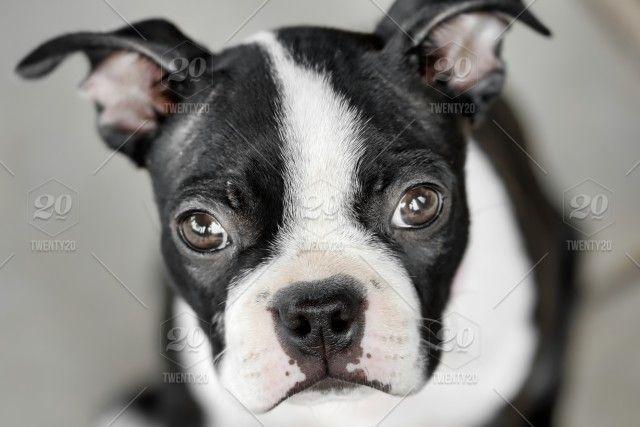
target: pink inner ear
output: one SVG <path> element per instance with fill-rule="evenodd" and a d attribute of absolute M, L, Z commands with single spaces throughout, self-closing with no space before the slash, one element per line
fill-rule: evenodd
<path fill-rule="evenodd" d="M 117 52 L 108 56 L 88 77 L 81 86 L 82 93 L 102 107 L 98 122 L 99 126 L 111 127 L 126 132 L 152 132 L 156 130 L 158 125 L 158 115 L 166 115 L 167 105 L 172 102 L 161 82 L 163 74 L 162 69 L 152 61 L 141 55 L 133 52 Z"/>
<path fill-rule="evenodd" d="M 503 64 L 496 52 L 497 47 L 508 26 L 507 21 L 500 16 L 495 14 L 478 12 L 459 15 L 437 26 L 431 33 L 430 38 L 435 47 L 429 54 L 426 79 L 431 83 L 438 81 L 445 82 L 454 91 L 460 93 L 469 89 L 493 71 L 503 68 Z"/>

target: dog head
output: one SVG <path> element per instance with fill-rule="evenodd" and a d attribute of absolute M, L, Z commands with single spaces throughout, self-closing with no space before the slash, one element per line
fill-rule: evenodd
<path fill-rule="evenodd" d="M 372 34 L 306 27 L 290 28 L 258 34 L 244 43 L 214 54 L 165 21 L 150 20 L 110 33 L 78 33 L 60 37 L 43 44 L 20 63 L 18 73 L 30 79 L 48 74 L 70 53 L 81 50 L 90 58 L 91 72 L 81 88 L 97 105 L 99 133 L 112 148 L 124 153 L 151 174 L 162 225 L 162 250 L 176 289 L 200 317 L 216 324 L 209 336 L 222 383 L 251 410 L 265 411 L 297 392 L 367 386 L 400 396 L 419 390 L 439 363 L 440 319 L 467 242 L 468 217 L 464 184 L 465 142 L 468 130 L 502 89 L 505 68 L 498 52 L 511 15 L 545 34 L 546 30 L 517 0 L 436 1 L 399 0 Z"/>

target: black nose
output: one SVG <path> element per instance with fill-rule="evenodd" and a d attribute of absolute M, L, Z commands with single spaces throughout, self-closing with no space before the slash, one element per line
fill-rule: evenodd
<path fill-rule="evenodd" d="M 273 308 L 276 330 L 282 343 L 305 353 L 322 357 L 329 357 L 346 348 L 361 336 L 364 320 L 363 294 L 361 288 L 355 280 L 345 276 L 335 276 L 326 280 L 311 282 L 299 282 L 275 293 Z"/>

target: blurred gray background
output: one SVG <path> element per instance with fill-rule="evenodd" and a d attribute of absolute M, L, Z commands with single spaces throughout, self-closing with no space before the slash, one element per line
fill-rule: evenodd
<path fill-rule="evenodd" d="M 132 21 L 157 16 L 172 19 L 188 34 L 217 50 L 232 33 L 232 44 L 257 31 L 290 24 L 316 24 L 367 31 L 382 14 L 370 0 L 270 0 L 256 13 L 263 0 L 156 1 L 150 2 L 116 0 L 12 1 L 4 1 L 0 18 L 0 42 L 3 54 L 0 94 L 0 337 L 0 410 L 2 426 L 85 426 L 114 394 L 154 374 L 160 361 L 158 321 L 162 315 L 157 223 L 147 175 L 119 156 L 112 157 L 95 133 L 93 107 L 74 91 L 88 69 L 84 58 L 75 55 L 47 79 L 30 83 L 19 81 L 12 69 L 22 56 L 45 39 L 69 31 L 114 29 Z M 584 296 L 572 336 L 568 384 L 558 416 L 562 426 L 638 425 L 640 389 L 640 263 L 640 194 L 640 125 L 640 1 L 603 2 L 598 0 L 537 0 L 531 8 L 554 30 L 554 39 L 543 39 L 517 24 L 506 42 L 505 56 L 510 68 L 508 94 L 523 114 L 534 143 L 528 154 L 541 166 L 539 178 L 558 207 L 571 208 L 569 199 L 576 194 L 605 195 L 610 205 L 601 219 L 581 219 L 581 239 L 603 243 L 606 250 L 582 251 Z M 44 193 L 71 193 L 74 204 L 67 219 L 33 222 L 35 198 Z M 43 240 L 66 240 L 78 246 L 74 251 L 43 251 L 36 246 Z M 392 0 L 377 0 L 377 4 L 387 10 Z M 72 190 L 61 190 L 61 182 Z"/>

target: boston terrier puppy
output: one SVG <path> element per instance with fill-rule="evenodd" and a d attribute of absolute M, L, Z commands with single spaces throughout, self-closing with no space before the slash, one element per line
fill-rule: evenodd
<path fill-rule="evenodd" d="M 190 352 L 181 353 L 170 368 L 209 379 L 201 384 L 163 384 L 140 395 L 114 424 L 137 420 L 143 425 L 200 426 L 271 425 L 278 426 L 347 425 L 456 426 L 549 425 L 560 384 L 562 358 L 572 293 L 572 258 L 562 246 L 568 231 L 537 184 L 529 160 L 523 155 L 524 137 L 510 108 L 498 99 L 506 77 L 500 44 L 516 19 L 544 35 L 550 33 L 519 0 L 398 0 L 371 34 L 315 27 L 295 27 L 260 33 L 238 45 L 214 54 L 165 20 L 146 20 L 113 32 L 83 32 L 64 35 L 44 43 L 18 64 L 17 73 L 32 80 L 49 74 L 71 53 L 84 52 L 92 68 L 81 89 L 96 104 L 99 133 L 111 148 L 125 154 L 150 173 L 162 228 L 162 253 L 170 275 L 169 305 L 181 330 L 202 328 L 209 360 L 189 364 Z"/>

